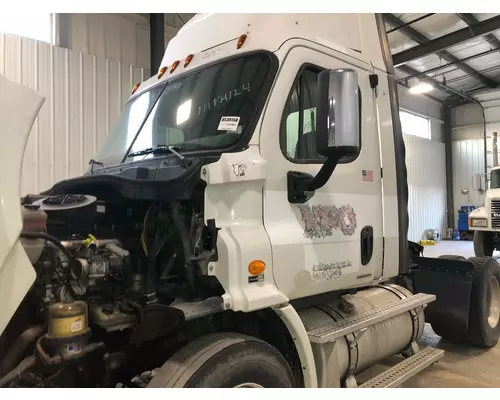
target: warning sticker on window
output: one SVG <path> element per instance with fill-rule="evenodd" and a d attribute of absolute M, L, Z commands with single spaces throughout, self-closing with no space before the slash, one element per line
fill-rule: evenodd
<path fill-rule="evenodd" d="M 220 131 L 224 130 L 225 131 L 237 131 L 238 125 L 239 125 L 240 117 L 222 117 L 219 124 L 218 129 Z"/>

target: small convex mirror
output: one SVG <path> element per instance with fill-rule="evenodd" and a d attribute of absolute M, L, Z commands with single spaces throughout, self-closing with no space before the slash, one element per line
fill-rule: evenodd
<path fill-rule="evenodd" d="M 326 70 L 321 72 L 318 77 L 318 99 L 317 122 L 318 126 L 317 139 L 317 149 L 319 153 L 327 157 L 335 157 L 341 159 L 355 155 L 359 152 L 360 144 L 360 99 L 357 73 L 351 69 L 338 69 L 336 70 Z"/>

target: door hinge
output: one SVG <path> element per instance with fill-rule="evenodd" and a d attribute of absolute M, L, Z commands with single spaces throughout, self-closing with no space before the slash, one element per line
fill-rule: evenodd
<path fill-rule="evenodd" d="M 378 86 L 379 82 L 378 75 L 376 74 L 370 74 L 369 77 L 370 85 L 372 89 L 374 89 Z"/>
<path fill-rule="evenodd" d="M 380 169 L 381 179 L 383 179 L 383 168 Z"/>

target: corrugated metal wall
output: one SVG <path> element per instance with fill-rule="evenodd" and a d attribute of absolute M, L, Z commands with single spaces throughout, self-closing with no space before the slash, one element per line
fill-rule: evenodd
<path fill-rule="evenodd" d="M 4 74 L 10 79 L 24 84 L 45 96 L 46 100 L 33 127 L 24 155 L 21 194 L 36 193 L 47 189 L 60 180 L 76 176 L 85 171 L 89 159 L 93 157 L 128 99 L 133 84 L 149 76 L 149 72 L 142 68 L 53 46 L 33 40 L 10 35 L 0 34 L 0 74 Z"/>
<path fill-rule="evenodd" d="M 406 162 L 408 173 L 409 201 L 409 228 L 408 239 L 414 241 L 421 240 L 426 230 L 437 228 L 443 234 L 446 228 L 446 185 L 445 162 L 445 148 L 443 143 L 420 138 L 412 135 L 404 135 L 406 150 Z"/>
<path fill-rule="evenodd" d="M 60 32 L 61 35 L 67 34 L 66 43 L 68 48 L 85 53 L 120 61 L 149 69 L 150 61 L 149 22 L 147 17 L 136 14 L 117 14 L 79 13 L 77 14 L 61 14 L 60 18 L 67 18 L 67 32 Z M 176 14 L 165 14 L 165 47 L 183 25 Z M 188 20 L 191 14 L 182 14 L 183 20 Z"/>
<path fill-rule="evenodd" d="M 452 146 L 453 167 L 454 201 L 455 229 L 457 228 L 458 209 L 462 206 L 471 204 L 474 205 L 482 205 L 485 197 L 474 191 L 473 174 L 484 174 L 484 141 L 481 139 L 472 139 L 468 140 L 453 141 Z M 469 196 L 465 196 L 461 194 L 462 188 L 469 188 Z M 492 158 L 490 153 L 488 158 Z"/>
<path fill-rule="evenodd" d="M 147 18 L 132 14 L 92 14 L 78 13 L 76 14 L 65 14 L 64 17 L 68 18 L 67 47 L 73 50 L 109 59 L 123 62 L 141 67 L 148 68 L 150 63 L 149 25 Z M 64 31 L 59 33 L 63 35 Z"/>

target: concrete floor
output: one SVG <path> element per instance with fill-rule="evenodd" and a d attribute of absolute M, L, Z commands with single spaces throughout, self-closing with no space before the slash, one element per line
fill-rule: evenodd
<path fill-rule="evenodd" d="M 429 346 L 445 350 L 445 355 L 439 362 L 424 370 L 408 381 L 402 386 L 408 388 L 500 388 L 500 342 L 496 347 L 486 350 L 465 347 L 449 343 L 435 334 L 430 325 L 426 325 L 425 331 L 419 343 L 421 348 Z M 434 246 L 424 247 L 424 257 L 436 257 L 440 255 L 449 254 L 461 255 L 465 257 L 470 257 L 474 255 L 472 242 L 452 241 L 443 241 Z M 400 361 L 400 358 L 394 357 L 366 372 L 369 376 L 373 376 Z M 493 255 L 500 261 L 500 252 Z"/>

